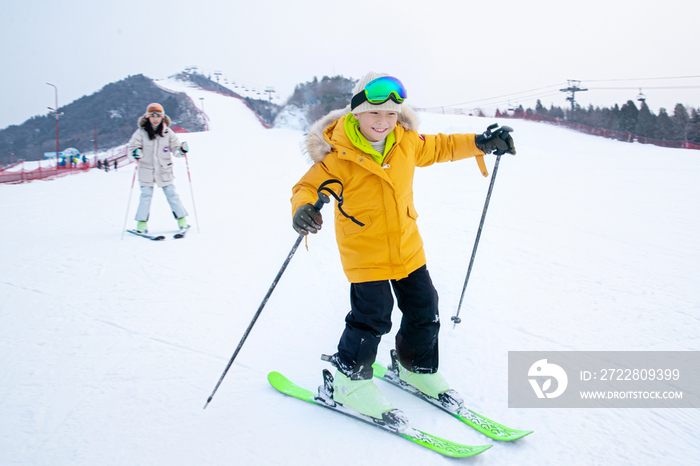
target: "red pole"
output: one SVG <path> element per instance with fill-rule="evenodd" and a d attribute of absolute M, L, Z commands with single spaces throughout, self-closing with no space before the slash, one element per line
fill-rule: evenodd
<path fill-rule="evenodd" d="M 97 125 L 95 125 L 94 128 L 94 139 L 95 157 L 95 162 L 97 159 L 98 148 L 97 133 Z"/>

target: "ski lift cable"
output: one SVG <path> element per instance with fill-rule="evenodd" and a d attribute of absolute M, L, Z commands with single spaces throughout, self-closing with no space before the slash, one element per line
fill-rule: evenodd
<path fill-rule="evenodd" d="M 515 99 L 503 100 L 481 105 L 481 107 L 487 108 L 491 107 L 495 107 L 504 104 L 511 104 L 513 100 L 517 100 L 517 105 L 520 105 L 522 102 L 533 101 L 533 100 L 551 96 L 560 95 L 560 90 L 559 91 L 541 94 L 536 94 L 528 96 L 522 96 Z"/>
<path fill-rule="evenodd" d="M 484 108 L 493 107 L 502 104 L 507 103 L 514 100 L 519 101 L 528 101 L 560 94 L 559 90 L 551 92 L 538 93 L 527 95 L 522 95 L 514 97 L 509 99 L 495 100 L 493 102 L 489 102 L 489 100 L 497 99 L 495 97 L 490 99 L 483 99 L 479 101 L 472 101 L 470 107 L 477 108 Z M 453 106 L 445 106 L 446 109 Z"/>
<path fill-rule="evenodd" d="M 700 88 L 700 86 L 644 86 L 644 89 L 662 89 L 660 90 L 667 89 L 696 89 Z M 589 89 L 596 90 L 635 90 L 640 88 L 638 87 L 589 87 Z"/>
<path fill-rule="evenodd" d="M 667 77 L 645 78 L 628 78 L 610 79 L 584 80 L 587 82 L 603 82 L 624 81 L 634 81 L 655 80 L 678 79 L 687 79 L 700 78 L 700 76 L 679 76 L 677 77 Z"/>
<path fill-rule="evenodd" d="M 562 84 L 555 84 L 547 86 L 513 93 L 496 96 L 488 98 L 481 99 L 465 102 L 453 104 L 445 105 L 442 107 L 448 107 L 464 105 L 496 99 L 500 99 L 506 97 L 510 97 L 522 94 L 541 90 L 550 88 L 555 87 L 559 88 Z"/>

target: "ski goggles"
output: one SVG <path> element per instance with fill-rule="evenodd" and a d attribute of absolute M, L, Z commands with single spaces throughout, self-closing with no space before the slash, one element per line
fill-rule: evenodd
<path fill-rule="evenodd" d="M 146 113 L 150 115 L 162 115 L 164 114 L 164 110 L 162 106 L 161 105 L 156 103 L 153 103 L 148 105 Z"/>
<path fill-rule="evenodd" d="M 394 77 L 388 76 L 384 76 L 369 82 L 362 91 L 353 97 L 351 103 L 352 110 L 365 102 L 375 105 L 380 105 L 390 100 L 398 104 L 402 104 L 407 97 L 407 92 L 401 81 Z"/>

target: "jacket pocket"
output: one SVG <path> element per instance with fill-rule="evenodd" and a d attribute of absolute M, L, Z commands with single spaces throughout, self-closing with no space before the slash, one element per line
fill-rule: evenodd
<path fill-rule="evenodd" d="M 407 205 L 407 213 L 409 217 L 415 220 L 418 218 L 418 214 L 412 202 Z"/>
<path fill-rule="evenodd" d="M 140 165 L 138 172 L 138 178 L 140 183 L 155 183 L 155 170 L 152 168 L 147 168 Z"/>
<path fill-rule="evenodd" d="M 172 168 L 164 170 L 160 173 L 160 177 L 163 182 L 169 182 L 173 181 L 175 177 L 173 173 Z"/>
<path fill-rule="evenodd" d="M 341 215 L 338 218 L 338 225 L 342 227 L 343 235 L 344 237 L 348 237 L 353 236 L 362 232 L 368 228 L 371 224 L 371 218 L 364 218 L 360 220 L 365 225 L 361 226 L 351 220 Z"/>

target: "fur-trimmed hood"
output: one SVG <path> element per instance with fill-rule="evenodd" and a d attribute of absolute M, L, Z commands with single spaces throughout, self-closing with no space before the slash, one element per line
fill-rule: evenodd
<path fill-rule="evenodd" d="M 139 128 L 143 128 L 148 121 L 149 114 L 145 114 L 141 116 L 140 116 L 138 120 L 137 125 Z M 172 122 L 169 116 L 166 114 L 163 119 L 164 124 L 168 127 L 170 127 Z"/>
<path fill-rule="evenodd" d="M 332 151 L 333 147 L 324 134 L 327 128 L 336 121 L 351 112 L 349 105 L 345 108 L 332 111 L 314 123 L 311 127 L 307 135 L 305 143 L 305 151 L 313 162 L 318 162 L 322 161 L 324 157 Z M 401 112 L 398 115 L 398 124 L 408 131 L 417 131 L 419 124 L 419 119 L 416 113 L 409 107 L 404 105 Z"/>

